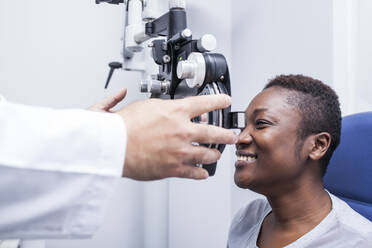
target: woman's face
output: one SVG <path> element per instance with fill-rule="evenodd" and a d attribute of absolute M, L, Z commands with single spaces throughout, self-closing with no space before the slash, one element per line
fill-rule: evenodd
<path fill-rule="evenodd" d="M 237 145 L 237 160 L 235 164 L 236 169 L 234 177 L 235 183 L 242 188 L 247 188 L 263 194 L 271 192 L 273 189 L 280 190 L 280 188 L 290 186 L 287 182 L 291 182 L 300 175 L 304 167 L 303 164 L 306 159 L 306 155 L 302 151 L 302 142 L 298 141 L 297 136 L 297 130 L 301 117 L 294 107 L 291 107 L 287 102 L 287 98 L 292 92 L 279 87 L 271 87 L 258 94 L 250 103 L 246 111 L 246 128 L 240 133 Z"/>

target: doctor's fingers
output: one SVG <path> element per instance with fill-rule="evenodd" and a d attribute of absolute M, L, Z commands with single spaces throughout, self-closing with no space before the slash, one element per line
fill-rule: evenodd
<path fill-rule="evenodd" d="M 182 165 L 175 169 L 174 173 L 172 176 L 172 177 L 176 177 L 183 178 L 199 180 L 206 179 L 209 177 L 208 173 L 205 169 L 193 166 L 194 165 Z"/>
<path fill-rule="evenodd" d="M 109 112 L 111 108 L 112 108 L 118 104 L 118 103 L 124 99 L 127 93 L 127 89 L 125 88 L 121 90 L 110 96 L 106 97 L 106 98 L 90 107 L 89 110 L 102 111 L 104 111 Z"/>
<path fill-rule="evenodd" d="M 221 153 L 217 150 L 208 148 L 201 146 L 194 146 L 189 148 L 186 155 L 184 160 L 184 164 L 179 166 L 175 168 L 175 173 L 173 176 L 177 177 L 193 179 L 204 179 L 208 178 L 208 173 L 205 169 L 194 166 L 197 164 L 210 164 L 215 162 L 221 157 Z"/>
<path fill-rule="evenodd" d="M 183 99 L 177 100 L 179 103 L 185 106 L 190 116 L 188 117 L 192 118 L 217 109 L 224 109 L 230 106 L 231 104 L 231 97 L 225 94 L 221 94 L 217 95 L 208 95 L 189 97 Z"/>
<path fill-rule="evenodd" d="M 194 146 L 196 145 L 192 145 L 192 147 L 188 148 L 186 156 L 184 156 L 183 163 L 188 165 L 205 164 L 210 164 L 216 162 L 221 157 L 221 153 L 216 149 L 207 148 L 207 147 L 200 145 Z"/>
<path fill-rule="evenodd" d="M 106 111 L 108 111 L 115 106 L 121 101 L 124 99 L 127 93 L 127 89 L 125 88 L 108 97 L 103 100 L 102 103 Z"/>
<path fill-rule="evenodd" d="M 195 123 L 191 123 L 193 132 L 192 130 L 191 138 L 193 142 L 196 142 L 204 144 L 236 144 L 238 140 L 238 135 L 237 135 L 231 130 L 211 125 L 201 124 Z"/>

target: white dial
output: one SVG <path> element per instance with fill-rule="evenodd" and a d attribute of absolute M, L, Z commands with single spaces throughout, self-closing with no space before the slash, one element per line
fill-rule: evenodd
<path fill-rule="evenodd" d="M 186 7 L 186 1 L 184 0 L 169 0 L 169 7 L 170 9 L 175 8 L 180 8 L 185 9 Z"/>
<path fill-rule="evenodd" d="M 209 34 L 205 34 L 199 39 L 197 43 L 197 47 L 200 52 L 207 52 L 215 50 L 217 46 L 217 42 L 215 37 L 213 35 Z"/>
<path fill-rule="evenodd" d="M 177 77 L 180 79 L 185 79 L 186 82 L 189 88 L 200 87 L 202 86 L 205 78 L 206 70 L 206 65 L 205 60 L 203 54 L 194 52 L 195 53 L 191 53 L 186 61 L 180 61 L 177 66 Z"/>

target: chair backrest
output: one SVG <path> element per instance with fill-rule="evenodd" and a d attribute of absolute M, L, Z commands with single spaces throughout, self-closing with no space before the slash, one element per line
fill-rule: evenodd
<path fill-rule="evenodd" d="M 334 153 L 327 170 L 324 180 L 325 188 L 348 203 L 353 209 L 368 219 L 372 221 L 372 112 L 368 112 L 351 115 L 343 118 L 342 123 L 341 140 L 340 144 Z"/>

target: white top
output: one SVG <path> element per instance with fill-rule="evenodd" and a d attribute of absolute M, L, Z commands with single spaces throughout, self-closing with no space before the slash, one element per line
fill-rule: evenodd
<path fill-rule="evenodd" d="M 11 103 L 0 97 L 0 239 L 22 238 L 26 239 L 63 238 L 89 238 L 102 223 L 104 210 L 115 180 L 122 175 L 125 156 L 126 142 L 126 131 L 124 122 L 120 116 L 116 114 L 94 112 L 83 110 L 57 110 L 40 107 L 34 107 Z"/>
<path fill-rule="evenodd" d="M 330 193 L 332 204 L 332 211 L 313 229 L 294 242 L 284 247 L 287 248 L 335 248 L 349 248 L 353 247 L 364 248 L 372 248 L 372 223 L 349 207 L 345 202 Z M 257 239 L 263 221 L 267 214 L 272 211 L 267 199 L 256 199 L 238 212 L 233 219 L 230 229 L 228 241 L 228 248 L 257 248 Z"/>

